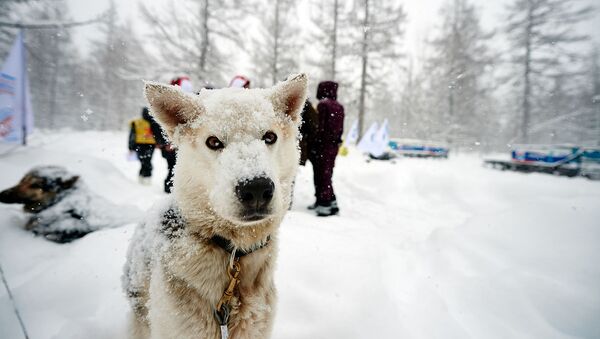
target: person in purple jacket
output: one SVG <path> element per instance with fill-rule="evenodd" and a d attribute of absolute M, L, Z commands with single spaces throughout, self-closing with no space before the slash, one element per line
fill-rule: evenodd
<path fill-rule="evenodd" d="M 317 107 L 318 117 L 318 126 L 315 135 L 314 146 L 309 158 L 313 164 L 316 203 L 308 207 L 315 210 L 318 216 L 328 216 L 337 214 L 339 209 L 332 185 L 332 178 L 335 161 L 342 140 L 344 115 L 344 108 L 337 100 L 337 95 L 338 83 L 331 81 L 325 81 L 318 84 L 317 99 L 320 100 Z"/>

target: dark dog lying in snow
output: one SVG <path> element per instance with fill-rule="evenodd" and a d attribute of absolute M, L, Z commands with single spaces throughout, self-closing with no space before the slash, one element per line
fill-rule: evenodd
<path fill-rule="evenodd" d="M 104 228 L 112 228 L 136 221 L 141 213 L 134 207 L 123 208 L 115 205 L 90 191 L 82 181 L 79 176 L 68 172 L 65 168 L 57 166 L 40 166 L 34 168 L 27 173 L 16 186 L 0 192 L 0 202 L 9 203 L 24 204 L 24 210 L 33 214 L 25 225 L 25 229 L 43 236 L 49 240 L 61 243 L 65 243 L 80 238 L 89 233 Z"/>

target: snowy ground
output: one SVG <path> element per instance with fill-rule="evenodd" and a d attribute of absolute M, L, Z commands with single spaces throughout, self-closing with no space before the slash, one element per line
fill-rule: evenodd
<path fill-rule="evenodd" d="M 304 208 L 312 202 L 311 167 L 301 168 L 297 181 L 294 206 L 281 228 L 281 240 L 276 279 L 279 292 L 278 312 L 273 338 L 577 338 L 600 338 L 600 182 L 538 174 L 519 174 L 484 169 L 476 156 L 458 156 L 445 160 L 401 159 L 396 164 L 372 162 L 368 164 L 353 154 L 338 161 L 334 181 L 342 215 L 319 220 Z M 119 283 L 126 247 L 135 225 L 93 233 L 72 244 L 58 245 L 33 236 L 19 228 L 26 218 L 17 206 L 0 205 L 0 261 L 31 338 L 123 338 L 127 306 Z M 38 134 L 30 147 L 0 156 L 0 189 L 13 185 L 34 164 L 60 164 L 82 174 L 91 189 L 114 202 L 134 204 L 145 210 L 164 194 L 160 191 L 167 166 L 157 151 L 155 155 L 156 176 L 152 187 L 137 185 L 137 163 L 125 161 L 126 134 L 120 133 L 85 132 L 56 134 Z M 19 328 L 5 290 L 0 286 L 0 338 L 20 338 Z"/>

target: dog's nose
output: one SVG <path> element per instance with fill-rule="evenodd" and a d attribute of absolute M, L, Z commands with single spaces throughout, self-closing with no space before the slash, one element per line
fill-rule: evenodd
<path fill-rule="evenodd" d="M 0 202 L 3 203 L 14 203 L 15 201 L 14 193 L 14 189 L 7 189 L 1 192 L 0 193 Z"/>
<path fill-rule="evenodd" d="M 245 207 L 250 208 L 258 208 L 263 207 L 269 203 L 273 197 L 274 189 L 274 184 L 271 179 L 264 177 L 260 177 L 249 180 L 239 182 L 236 188 L 236 195 Z"/>

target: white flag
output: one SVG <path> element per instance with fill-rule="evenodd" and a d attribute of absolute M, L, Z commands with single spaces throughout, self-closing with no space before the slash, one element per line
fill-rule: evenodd
<path fill-rule="evenodd" d="M 363 136 L 357 146 L 358 149 L 365 153 L 371 153 L 376 150 L 376 134 L 378 130 L 378 126 L 377 122 L 374 122 Z"/>
<path fill-rule="evenodd" d="M 375 144 L 371 153 L 375 156 L 381 156 L 387 150 L 390 139 L 389 137 L 388 122 L 389 120 L 385 119 L 382 125 L 375 135 Z"/>
<path fill-rule="evenodd" d="M 352 125 L 351 129 L 350 129 L 344 142 L 346 145 L 355 144 L 358 140 L 358 133 L 359 135 L 358 128 L 358 120 L 355 120 Z"/>
<path fill-rule="evenodd" d="M 26 60 L 26 53 L 23 41 L 23 33 L 19 32 L 9 54 L 0 71 L 0 141 L 15 143 L 25 143 L 26 136 L 33 128 L 33 115 L 30 102 L 29 85 L 27 77 Z"/>

